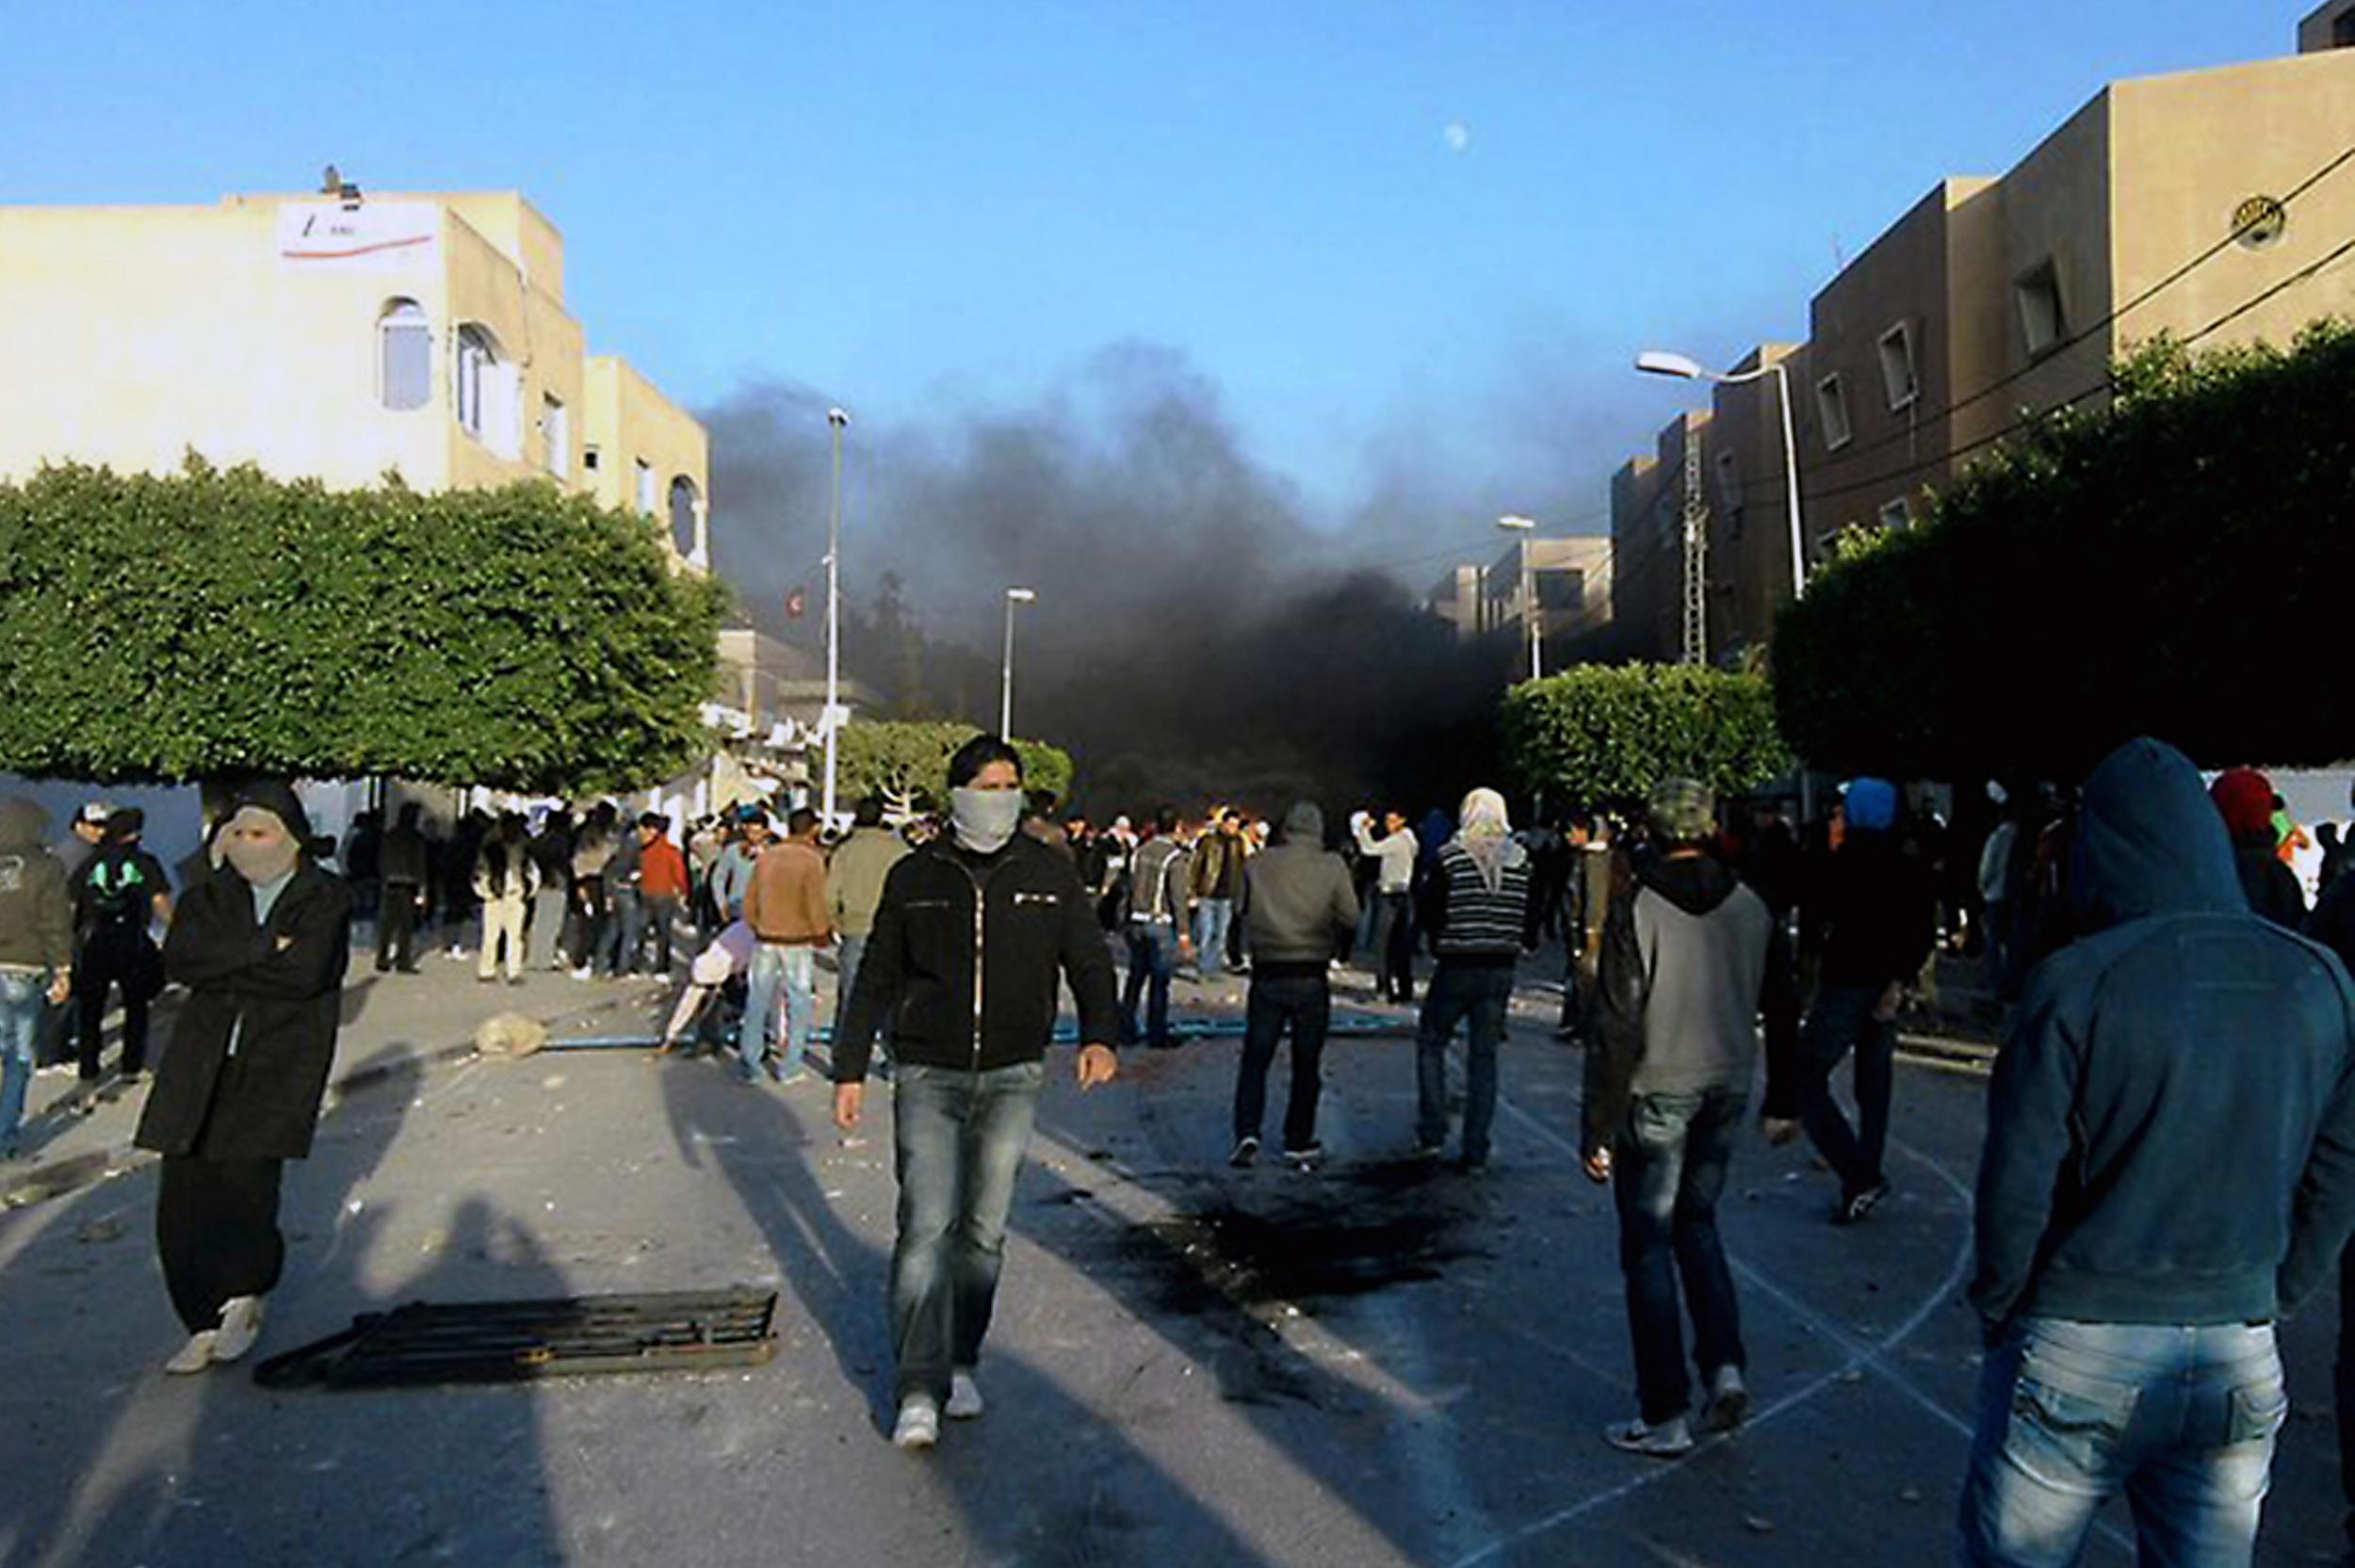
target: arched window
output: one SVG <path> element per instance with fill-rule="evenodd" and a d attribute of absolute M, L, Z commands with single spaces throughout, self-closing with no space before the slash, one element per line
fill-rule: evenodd
<path fill-rule="evenodd" d="M 388 411 L 406 412 L 425 407 L 430 396 L 431 328 L 423 308 L 415 300 L 398 297 L 386 302 L 379 320 L 379 393 L 381 405 Z"/>
<path fill-rule="evenodd" d="M 495 344 L 487 331 L 470 322 L 458 328 L 454 369 L 456 416 L 461 427 L 479 440 L 486 439 L 486 425 L 489 397 L 493 393 L 498 358 Z"/>
<path fill-rule="evenodd" d="M 685 475 L 673 478 L 669 492 L 669 520 L 671 536 L 677 553 L 682 557 L 691 558 L 696 556 L 699 544 L 701 499 L 699 490 L 693 481 Z"/>

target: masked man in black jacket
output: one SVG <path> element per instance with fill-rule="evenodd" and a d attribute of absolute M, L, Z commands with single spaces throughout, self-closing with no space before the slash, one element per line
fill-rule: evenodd
<path fill-rule="evenodd" d="M 1019 831 L 1024 802 L 1020 755 L 999 737 L 979 736 L 950 759 L 951 831 L 900 862 L 889 872 L 834 1055 L 835 1122 L 846 1131 L 859 1123 L 873 1039 L 888 1019 L 895 1073 L 894 1140 L 900 1195 L 889 1298 L 897 1366 L 895 1445 L 922 1449 L 937 1442 L 941 1415 L 971 1419 L 983 1410 L 973 1373 L 991 1317 L 1015 1183 L 1033 1120 L 1063 978 L 1078 1000 L 1081 1044 L 1075 1067 L 1082 1090 L 1111 1081 L 1116 1073 L 1117 1013 L 1113 963 L 1092 905 L 1068 857 Z"/>
<path fill-rule="evenodd" d="M 308 1155 L 333 1059 L 349 947 L 350 898 L 345 884 L 312 862 L 307 817 L 285 784 L 265 782 L 241 790 L 215 842 L 225 867 L 188 889 L 167 937 L 163 962 L 188 993 L 137 1132 L 138 1145 L 162 1155 L 156 1221 L 158 1248 L 171 1298 L 191 1338 L 167 1367 L 188 1374 L 242 1356 L 259 1334 L 264 1299 L 278 1282 L 285 1252 L 278 1220 L 283 1162 Z"/>

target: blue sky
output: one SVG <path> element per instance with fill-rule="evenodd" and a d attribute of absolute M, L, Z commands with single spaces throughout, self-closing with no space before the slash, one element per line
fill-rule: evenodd
<path fill-rule="evenodd" d="M 236 0 L 9 0 L 0 105 L 0 202 L 206 202 L 230 189 L 305 189 L 327 160 L 375 187 L 520 187 L 567 235 L 570 302 L 599 349 L 625 353 L 691 406 L 764 377 L 805 382 L 869 415 L 913 422 L 1043 399 L 1104 346 L 1138 340 L 1177 350 L 1216 386 L 1250 456 L 1296 482 L 1312 515 L 1338 516 L 1404 455 L 1484 494 L 1516 484 L 1562 522 L 1603 503 L 1597 478 L 1672 412 L 1678 390 L 1625 372 L 1633 350 L 1657 343 L 1728 361 L 1750 342 L 1799 332 L 1809 293 L 1945 172 L 2000 172 L 2109 79 L 2289 52 L 2299 5 L 2196 0 L 1990 0 L 1940 7 L 1836 0 L 1769 4 L 830 5 L 723 0 L 681 9 L 528 0 L 343 9 Z"/>

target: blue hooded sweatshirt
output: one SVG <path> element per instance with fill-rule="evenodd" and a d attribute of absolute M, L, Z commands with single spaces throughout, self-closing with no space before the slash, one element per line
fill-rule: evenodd
<path fill-rule="evenodd" d="M 2071 901 L 2079 937 L 2030 974 L 2017 1022 L 1994 1069 L 1976 1206 L 1977 1271 L 1970 1297 L 1990 1327 L 2024 1315 L 2091 1322 L 2208 1324 L 2267 1320 L 2298 1303 L 2334 1263 L 2355 1222 L 2355 991 L 2336 956 L 2249 913 L 2225 832 L 2189 760 L 2168 745 L 2138 738 L 2114 752 L 2087 782 L 2071 853 Z"/>

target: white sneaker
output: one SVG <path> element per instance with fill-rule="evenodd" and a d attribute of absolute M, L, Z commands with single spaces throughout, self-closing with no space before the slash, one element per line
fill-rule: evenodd
<path fill-rule="evenodd" d="M 219 1362 L 235 1362 L 248 1352 L 258 1339 L 265 1313 L 263 1298 L 245 1296 L 231 1299 L 223 1307 L 221 1325 L 216 1333 L 211 1353 L 212 1359 Z"/>
<path fill-rule="evenodd" d="M 1750 1398 L 1740 1367 L 1728 1364 L 1717 1368 L 1709 1380 L 1709 1395 L 1700 1418 L 1704 1430 L 1714 1432 L 1729 1432 L 1740 1428 L 1749 1414 Z"/>
<path fill-rule="evenodd" d="M 929 1396 L 912 1395 L 901 1403 L 892 1438 L 893 1446 L 902 1449 L 928 1449 L 937 1444 L 940 1427 L 940 1411 Z"/>
<path fill-rule="evenodd" d="M 213 1362 L 217 1335 L 215 1331 L 199 1331 L 191 1335 L 187 1344 L 165 1364 L 165 1371 L 174 1375 L 189 1375 L 204 1371 Z"/>
<path fill-rule="evenodd" d="M 985 1408 L 984 1398 L 972 1373 L 965 1368 L 952 1371 L 951 1392 L 944 1412 L 951 1419 L 974 1419 L 982 1415 Z"/>
<path fill-rule="evenodd" d="M 1654 1458 L 1676 1458 L 1690 1452 L 1695 1445 L 1685 1415 L 1679 1415 L 1665 1423 L 1651 1425 L 1639 1418 L 1613 1425 L 1605 1430 L 1604 1437 L 1613 1447 L 1628 1452 Z"/>

